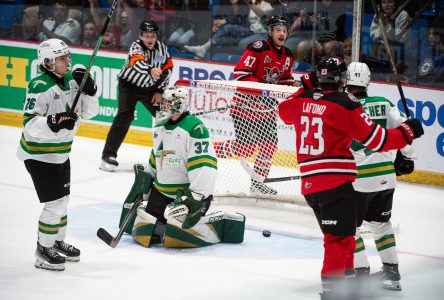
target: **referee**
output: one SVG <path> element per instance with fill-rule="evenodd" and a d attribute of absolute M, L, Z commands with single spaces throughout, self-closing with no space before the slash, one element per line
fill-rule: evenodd
<path fill-rule="evenodd" d="M 119 75 L 119 80 L 118 111 L 107 136 L 106 142 L 102 154 L 102 161 L 99 169 L 106 171 L 114 171 L 118 164 L 116 159 L 118 150 L 122 143 L 134 118 L 134 112 L 137 102 L 140 101 L 150 112 L 154 117 L 158 106 L 162 98 L 162 95 L 169 82 L 169 79 L 172 73 L 173 64 L 167 48 L 163 43 L 158 40 L 159 36 L 159 26 L 153 21 L 147 20 L 140 23 L 140 32 L 139 39 L 132 43 L 127 59 Z"/>

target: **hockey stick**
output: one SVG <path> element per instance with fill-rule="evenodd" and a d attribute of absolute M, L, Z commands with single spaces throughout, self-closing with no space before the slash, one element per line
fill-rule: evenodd
<path fill-rule="evenodd" d="M 229 106 L 221 107 L 217 108 L 206 111 L 196 112 L 198 113 L 194 113 L 191 115 L 197 116 L 206 114 L 220 111 L 229 109 L 233 106 L 231 105 L 227 105 Z"/>
<path fill-rule="evenodd" d="M 113 0 L 113 2 L 111 6 L 106 19 L 99 37 L 93 52 L 91 56 L 87 67 L 84 75 L 78 89 L 72 106 L 70 110 L 71 113 L 74 112 L 81 94 L 85 85 L 87 79 L 89 75 L 89 71 L 90 71 L 95 58 L 100 47 L 105 33 L 112 16 L 117 5 L 118 0 Z"/>
<path fill-rule="evenodd" d="M 240 161 L 241 165 L 245 171 L 249 174 L 252 179 L 260 182 L 263 183 L 279 182 L 286 181 L 296 180 L 300 179 L 300 175 L 290 176 L 281 177 L 267 178 L 258 174 L 250 167 L 248 163 L 244 158 L 240 158 Z"/>
<path fill-rule="evenodd" d="M 384 30 L 382 19 L 380 15 L 379 14 L 375 0 L 371 0 L 372 5 L 374 10 L 377 17 L 377 21 L 379 29 L 381 33 L 383 40 L 385 46 L 388 54 L 388 58 L 392 69 L 393 76 L 397 85 L 398 89 L 401 99 L 407 118 L 410 118 L 410 114 L 407 105 L 403 90 L 401 84 L 399 80 L 397 71 L 396 66 L 393 59 L 390 46 L 387 39 L 386 34 Z"/>
<path fill-rule="evenodd" d="M 110 247 L 115 248 L 119 242 L 126 228 L 130 222 L 143 200 L 143 198 L 142 194 L 139 194 L 125 218 L 116 236 L 116 237 L 111 236 L 105 229 L 101 228 L 99 228 L 97 232 L 97 236 L 103 241 L 110 246 Z"/>

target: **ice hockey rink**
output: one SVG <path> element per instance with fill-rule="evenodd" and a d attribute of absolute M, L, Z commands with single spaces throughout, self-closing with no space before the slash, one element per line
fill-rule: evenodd
<path fill-rule="evenodd" d="M 286 209 L 263 207 L 236 199 L 220 203 L 214 202 L 211 209 L 238 212 L 246 216 L 245 240 L 241 245 L 221 244 L 203 248 L 175 250 L 158 247 L 144 248 L 135 243 L 130 236 L 124 235 L 116 248 L 112 249 L 96 237 L 97 228 L 103 227 L 113 235 L 117 233 L 122 203 L 133 183 L 132 164 L 147 163 L 149 148 L 124 144 L 119 152 L 120 167 L 115 173 L 107 173 L 98 169 L 103 141 L 76 136 L 70 157 L 72 170 L 71 197 L 68 213 L 68 241 L 82 250 L 81 262 L 67 264 L 64 272 L 53 272 L 34 268 L 38 218 L 41 210 L 31 179 L 23 164 L 15 155 L 21 133 L 19 128 L 0 126 L 1 143 L 0 200 L 0 299 L 157 299 L 194 299 L 253 299 L 258 300 L 319 299 L 320 280 L 323 252 L 321 233 L 310 210 L 306 208 Z M 402 291 L 375 291 L 375 299 L 444 299 L 444 240 L 442 232 L 444 225 L 444 189 L 416 184 L 400 183 L 396 191 L 392 219 L 399 228 L 396 238 L 399 253 Z M 378 271 L 381 265 L 372 239 L 365 239 L 373 273 Z M 268 239 L 262 236 L 262 229 L 269 229 L 273 234 Z"/>

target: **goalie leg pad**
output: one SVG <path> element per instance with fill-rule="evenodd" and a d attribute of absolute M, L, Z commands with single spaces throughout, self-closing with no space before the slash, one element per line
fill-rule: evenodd
<path fill-rule="evenodd" d="M 137 215 L 135 218 L 134 225 L 132 228 L 132 236 L 134 240 L 140 244 L 145 247 L 149 247 L 155 230 L 157 219 L 146 212 L 145 212 L 143 208 L 139 208 L 137 211 Z"/>
<path fill-rule="evenodd" d="M 188 229 L 184 229 L 168 223 L 166 229 L 163 247 L 170 248 L 193 248 L 211 245 L 223 242 L 226 243 L 239 243 L 243 242 L 245 227 L 245 216 L 238 213 L 232 213 L 216 212 L 203 217 L 194 227 Z"/>
<path fill-rule="evenodd" d="M 125 200 L 122 208 L 121 217 L 119 223 L 119 227 L 121 227 L 122 223 L 132 206 L 132 205 L 137 197 L 142 197 L 150 191 L 153 179 L 144 169 L 143 165 L 139 164 L 134 165 L 135 179 L 134 183 L 128 195 Z M 132 229 L 134 225 L 134 221 L 136 216 L 129 222 L 129 223 L 125 230 L 126 233 L 131 234 Z"/>

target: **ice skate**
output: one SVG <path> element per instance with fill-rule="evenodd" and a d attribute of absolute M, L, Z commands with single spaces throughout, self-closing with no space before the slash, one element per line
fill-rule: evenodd
<path fill-rule="evenodd" d="M 73 246 L 63 241 L 56 241 L 53 248 L 57 252 L 63 255 L 66 261 L 75 262 L 81 261 L 80 260 L 80 250 Z"/>
<path fill-rule="evenodd" d="M 254 194 L 273 195 L 277 195 L 277 191 L 274 189 L 270 187 L 265 184 L 253 179 L 251 181 L 250 192 Z"/>
<path fill-rule="evenodd" d="M 111 157 L 109 156 L 107 157 L 103 157 L 101 163 L 101 164 L 99 167 L 99 169 L 104 170 L 102 171 L 112 172 L 115 170 L 118 165 L 118 163 L 115 157 Z"/>
<path fill-rule="evenodd" d="M 399 272 L 398 270 L 398 266 L 397 264 L 393 264 L 383 263 L 383 267 L 382 267 L 381 271 L 378 272 L 371 275 L 372 278 L 377 280 L 381 282 L 383 288 L 390 290 L 395 290 L 399 291 L 402 289 L 399 281 L 400 281 L 401 277 Z"/>
<path fill-rule="evenodd" d="M 185 50 L 194 54 L 199 58 L 204 58 L 207 51 L 203 46 L 192 46 L 184 45 Z"/>
<path fill-rule="evenodd" d="M 51 247 L 44 247 L 37 243 L 37 247 L 35 255 L 36 257 L 35 267 L 38 268 L 56 271 L 63 271 L 65 268 L 65 258 L 60 255 Z"/>
<path fill-rule="evenodd" d="M 370 267 L 362 267 L 360 268 L 356 268 L 354 269 L 355 273 L 355 278 L 362 279 L 369 279 L 370 275 Z"/>

